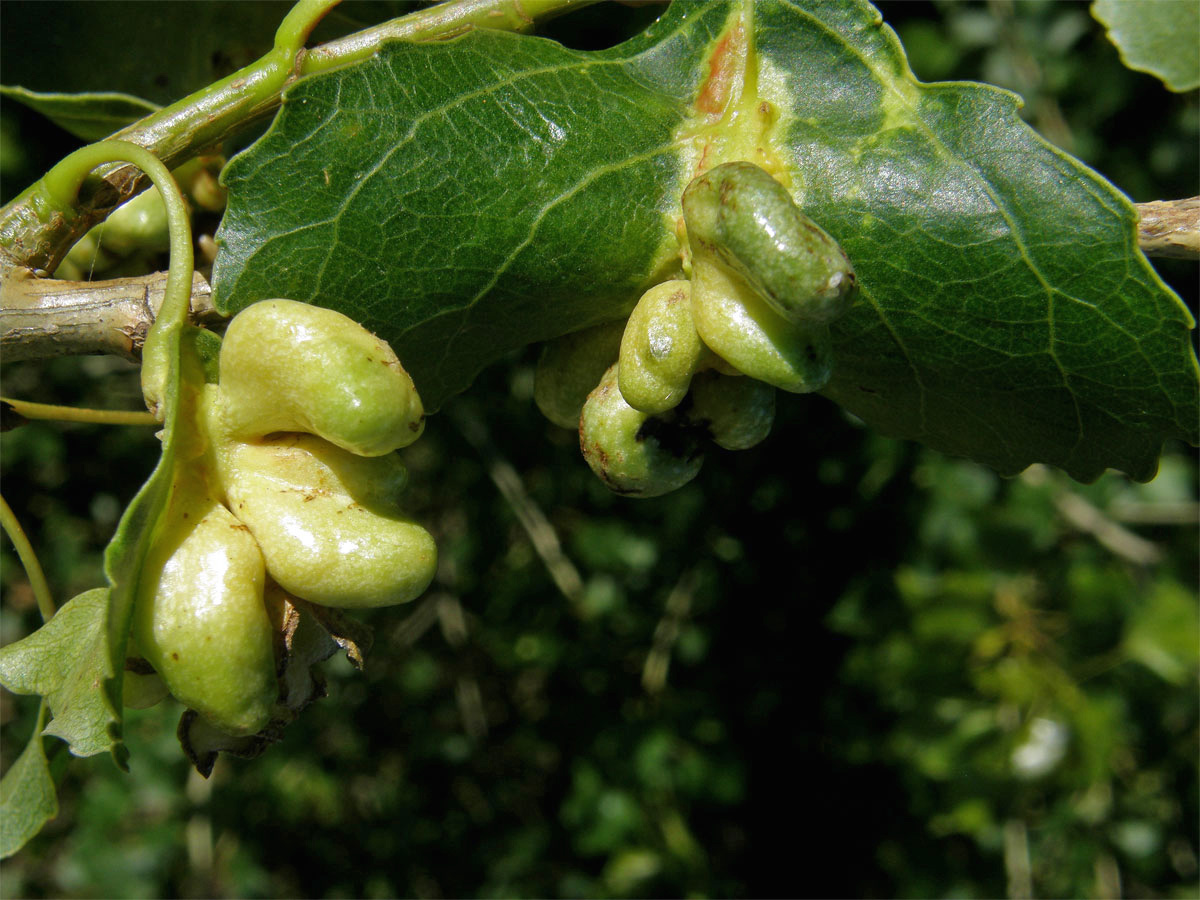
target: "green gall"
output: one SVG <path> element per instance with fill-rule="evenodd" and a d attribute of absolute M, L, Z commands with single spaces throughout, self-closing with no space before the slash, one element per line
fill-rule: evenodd
<path fill-rule="evenodd" d="M 705 372 L 698 375 L 693 381 L 690 393 L 691 402 L 687 418 L 698 427 L 705 429 L 716 444 L 727 450 L 742 450 L 755 446 L 769 435 L 773 422 L 775 406 L 775 390 L 769 385 L 748 377 L 731 377 L 714 372 Z"/>
<path fill-rule="evenodd" d="M 413 443 L 423 431 L 424 411 L 414 384 L 389 345 L 343 314 L 291 300 L 266 300 L 246 308 L 231 320 L 222 344 L 219 363 L 223 421 L 227 432 L 236 439 L 253 439 L 277 432 L 313 433 L 338 446 L 361 456 L 380 456 Z"/>
<path fill-rule="evenodd" d="M 693 374 L 700 364 L 705 349 L 695 329 L 691 311 L 691 286 L 687 281 L 675 280 L 657 285 L 643 294 L 626 324 L 620 346 L 619 388 L 625 401 L 636 410 L 651 414 L 663 413 L 677 406 L 687 393 Z"/>
<path fill-rule="evenodd" d="M 696 329 L 704 343 L 737 371 L 788 392 L 805 393 L 821 390 L 829 380 L 833 367 L 832 343 L 827 326 L 799 327 L 778 315 L 743 281 L 718 262 L 698 256 L 693 258 L 692 311 Z"/>
<path fill-rule="evenodd" d="M 580 417 L 579 432 L 581 452 L 592 470 L 612 491 L 626 496 L 647 498 L 662 495 L 683 486 L 697 475 L 703 462 L 698 441 L 692 431 L 672 419 L 650 416 L 633 408 L 626 403 L 618 386 L 619 365 L 612 365 L 604 375 L 600 383 L 588 397 Z"/>
<path fill-rule="evenodd" d="M 239 736 L 257 733 L 268 724 L 277 695 L 273 631 L 263 599 L 265 573 L 261 554 L 252 536 L 243 525 L 212 497 L 180 487 L 173 493 L 166 528 L 153 545 L 142 568 L 133 613 L 132 634 L 136 647 L 162 678 L 172 695 L 222 730 Z"/>
<path fill-rule="evenodd" d="M 543 344 L 535 372 L 534 391 L 535 403 L 546 418 L 560 427 L 576 430 L 585 400 L 608 368 L 618 359 L 625 322 L 609 322 L 566 335 Z"/>
<path fill-rule="evenodd" d="M 395 456 L 361 458 L 312 436 L 291 434 L 257 443 L 230 443 L 219 451 L 218 470 L 228 506 L 249 529 L 261 549 L 269 575 L 288 592 L 313 603 L 344 608 L 378 607 L 405 602 L 423 593 L 435 574 L 438 554 L 432 537 L 424 528 L 401 513 L 395 500 L 404 482 L 404 470 Z"/>
<path fill-rule="evenodd" d="M 152 186 L 114 210 L 103 223 L 93 229 L 101 247 L 120 256 L 126 256 L 142 250 L 157 253 L 166 252 L 169 248 L 169 231 L 166 205 L 157 187 Z"/>
<path fill-rule="evenodd" d="M 854 268 L 838 243 L 798 208 L 787 190 L 762 168 L 747 162 L 732 162 L 718 166 L 692 180 L 682 196 L 683 212 L 693 256 L 712 256 L 735 273 L 780 316 L 800 326 L 827 325 L 847 312 L 857 292 Z"/>

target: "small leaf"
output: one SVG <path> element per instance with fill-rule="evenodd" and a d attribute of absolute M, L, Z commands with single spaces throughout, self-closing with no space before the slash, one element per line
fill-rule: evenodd
<path fill-rule="evenodd" d="M 53 717 L 43 733 L 67 740 L 73 754 L 84 757 L 109 750 L 118 766 L 124 768 L 128 754 L 121 740 L 122 715 L 121 688 L 135 592 L 142 566 L 176 474 L 175 453 L 182 398 L 193 396 L 203 386 L 203 363 L 195 353 L 182 351 L 183 326 L 168 331 L 166 341 L 170 359 L 165 390 L 166 419 L 163 430 L 163 450 L 157 467 L 128 506 L 105 553 L 105 571 L 111 587 L 92 589 L 72 599 L 37 631 L 22 640 L 0 648 L 0 683 L 17 693 L 40 694 L 47 699 Z M 188 386 L 182 387 L 181 370 L 189 369 Z"/>
<path fill-rule="evenodd" d="M 1174 582 L 1166 581 L 1157 584 L 1141 606 L 1137 608 L 1128 622 L 1122 646 L 1126 654 L 1172 684 L 1182 685 L 1194 679 L 1200 666 L 1200 617 L 1197 612 L 1195 596 Z"/>
<path fill-rule="evenodd" d="M 109 588 L 96 588 L 72 598 L 46 624 L 26 638 L 0 649 L 0 683 L 16 694 L 41 694 L 46 699 L 53 717 L 43 733 L 60 737 L 69 743 L 72 754 L 82 757 L 115 750 L 119 740 L 120 710 L 114 706 L 103 686 L 114 675 L 107 647 L 107 621 L 110 597 Z"/>
<path fill-rule="evenodd" d="M 102 3 L 60 3 L 50 7 L 40 3 L 5 4 L 5 34 L 27 34 L 28 39 L 5 43 L 4 80 L 40 93 L 117 92 L 164 104 L 197 90 L 255 60 L 272 46 L 274 32 L 287 8 L 271 3 L 220 2 L 162 4 L 150 17 L 141 2 L 125 0 Z"/>
<path fill-rule="evenodd" d="M 1109 38 L 1119 51 L 1122 60 L 1128 68 L 1156 75 L 1171 91 L 1182 92 L 1200 88 L 1200 5 L 1194 0 L 1095 0 L 1092 6 L 1092 15 L 1106 27 Z"/>
<path fill-rule="evenodd" d="M 37 718 L 38 725 L 25 749 L 9 767 L 0 783 L 0 858 L 8 858 L 19 850 L 40 831 L 44 824 L 58 814 L 55 783 L 46 757 L 41 729 L 46 707 L 44 703 Z"/>
<path fill-rule="evenodd" d="M 132 95 L 117 93 L 89 93 L 69 94 L 36 92 L 20 87 L 0 86 L 0 96 L 17 101 L 40 113 L 71 134 L 86 141 L 98 141 L 160 108 L 154 104 Z"/>

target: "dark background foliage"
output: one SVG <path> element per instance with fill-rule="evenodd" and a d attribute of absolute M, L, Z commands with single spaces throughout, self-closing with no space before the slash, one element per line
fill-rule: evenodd
<path fill-rule="evenodd" d="M 407 451 L 411 509 L 437 536 L 444 562 L 433 589 L 411 605 L 366 613 L 376 641 L 363 675 L 339 659 L 326 664 L 329 697 L 310 707 L 263 758 L 222 760 L 208 782 L 190 772 L 173 735 L 180 709 L 170 703 L 126 716 L 131 774 L 101 758 L 70 761 L 61 780 L 59 818 L 4 867 L 3 896 L 1001 896 L 1007 894 L 1193 897 L 1197 890 L 1197 477 L 1193 451 L 1168 445 L 1158 479 L 1142 486 L 1112 474 L 1087 487 L 1037 467 L 1014 479 L 868 433 L 824 399 L 782 396 L 772 438 L 751 452 L 711 454 L 698 480 L 658 501 L 628 501 L 609 494 L 580 461 L 573 435 L 545 423 L 532 405 L 533 350 L 490 370 Z M 1021 92 L 1030 124 L 1140 200 L 1197 194 L 1197 102 L 1124 67 L 1083 3 L 882 3 L 922 80 L 981 79 Z M 148 430 L 30 425 L 3 435 L 4 494 L 30 531 L 59 601 L 101 583 L 100 555 L 121 510 L 151 468 L 156 443 Z M 4 366 L 5 395 L 80 405 L 137 408 L 136 370 L 107 358 Z M 73 146 L 63 133 L 11 103 L 3 104 L 3 199 L 7 199 Z M 611 43 L 641 26 L 655 10 L 601 5 L 551 22 L 543 32 L 581 48 Z M 32 594 L 6 544 L 0 628 L 7 643 L 38 625 Z M 10 762 L 31 729 L 36 703 L 3 694 L 3 756 Z M 536 507 L 566 552 L 550 572 L 520 521 Z M 1196 266 L 1155 264 L 1195 310 Z M 1 58 L 21 37 L 9 20 Z M 347 4 L 348 20 L 379 8 Z M 517 472 L 517 495 L 495 487 Z"/>

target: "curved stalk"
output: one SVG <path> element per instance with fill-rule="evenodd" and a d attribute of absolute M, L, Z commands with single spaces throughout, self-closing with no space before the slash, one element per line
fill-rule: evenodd
<path fill-rule="evenodd" d="M 41 565 L 29 540 L 12 510 L 2 496 L 0 496 L 0 526 L 10 539 L 27 575 L 43 620 L 48 621 L 55 613 L 55 605 Z"/>
<path fill-rule="evenodd" d="M 162 307 L 154 325 L 147 336 L 143 351 L 142 386 L 147 406 L 158 415 L 166 393 L 167 373 L 173 362 L 170 348 L 176 344 L 178 335 L 186 322 L 191 292 L 190 287 L 194 263 L 190 224 L 186 203 L 167 166 L 145 148 L 124 141 L 108 140 L 83 147 L 69 155 L 44 176 L 37 186 L 48 203 L 60 210 L 69 210 L 87 174 L 101 164 L 116 161 L 130 162 L 143 170 L 159 190 L 167 208 L 170 248 L 170 263 Z"/>

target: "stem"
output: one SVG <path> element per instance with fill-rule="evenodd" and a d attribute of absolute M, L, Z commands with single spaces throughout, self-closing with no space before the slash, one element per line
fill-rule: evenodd
<path fill-rule="evenodd" d="M 1139 215 L 1138 232 L 1139 246 L 1146 255 L 1164 258 L 1200 259 L 1200 196 L 1180 200 L 1166 201 L 1155 201 L 1135 204 Z"/>
<path fill-rule="evenodd" d="M 4 498 L 0 495 L 0 526 L 10 539 L 25 570 L 35 597 L 40 612 L 44 621 L 48 621 L 55 613 L 55 607 L 50 590 L 40 563 L 34 550 L 19 522 Z"/>
<path fill-rule="evenodd" d="M 393 40 L 429 41 L 450 39 L 477 28 L 518 32 L 527 31 L 537 20 L 595 3 L 600 0 L 459 0 L 445 3 L 398 18 L 306 51 L 300 64 L 300 76 L 324 72 L 365 60 L 378 51 L 383 42 Z"/>
<path fill-rule="evenodd" d="M 173 339 L 186 323 L 191 292 L 190 287 L 194 265 L 190 223 L 186 203 L 167 166 L 145 148 L 123 141 L 107 140 L 78 149 L 66 157 L 43 177 L 39 185 L 45 197 L 58 209 L 70 210 L 86 175 L 99 165 L 114 161 L 125 161 L 138 166 L 158 188 L 167 209 L 170 249 L 170 263 L 162 306 L 154 326 L 149 330 L 143 350 L 142 387 L 148 407 L 158 414 L 166 392 L 167 373 L 172 363 L 171 350 Z"/>
<path fill-rule="evenodd" d="M 338 4 L 341 0 L 298 0 L 282 21 L 275 35 L 274 50 L 294 60 L 298 53 L 302 52 L 309 35 L 328 11 Z"/>
<path fill-rule="evenodd" d="M 23 418 L 31 420 L 46 420 L 81 423 L 113 425 L 157 425 L 157 421 L 150 412 L 140 411 L 106 410 L 53 405 L 0 397 L 0 404 L 6 405 Z"/>
<path fill-rule="evenodd" d="M 434 40 L 451 38 L 474 28 L 525 31 L 535 20 L 569 9 L 588 5 L 598 0 L 453 0 L 307 51 L 300 47 L 311 29 L 333 4 L 333 0 L 301 0 L 280 25 L 274 48 L 255 63 L 117 132 L 112 138 L 132 142 L 152 152 L 169 167 L 174 169 L 201 151 L 221 143 L 245 127 L 276 111 L 286 86 L 303 76 L 354 64 L 373 55 L 387 39 Z M 75 211 L 52 208 L 34 186 L 0 209 L 0 270 L 16 267 L 53 271 L 72 244 L 116 207 L 146 187 L 146 180 L 135 167 L 119 166 L 106 170 L 98 181 L 85 187 Z"/>
<path fill-rule="evenodd" d="M 25 268 L 0 275 L 0 355 L 7 362 L 93 354 L 115 355 L 134 362 L 140 361 L 144 342 L 163 302 L 167 272 L 158 272 L 143 276 L 86 282 L 34 278 Z M 192 324 L 214 326 L 225 321 L 212 304 L 210 285 L 198 271 L 192 277 L 189 317 Z"/>

